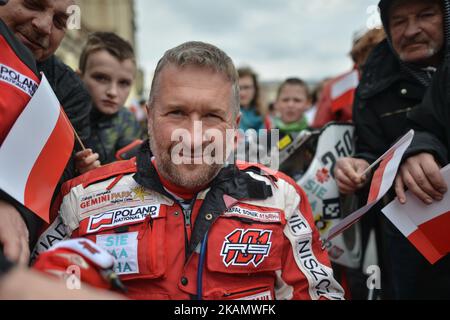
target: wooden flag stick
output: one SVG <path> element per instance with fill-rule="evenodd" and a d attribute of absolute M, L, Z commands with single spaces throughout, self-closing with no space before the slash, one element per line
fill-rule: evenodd
<path fill-rule="evenodd" d="M 72 129 L 76 138 L 78 142 L 82 148 L 83 151 L 87 150 L 86 149 L 86 148 L 82 141 L 77 132 L 70 121 L 65 113 L 61 107 L 61 111 L 63 112 L 64 116 L 64 117 Z"/>
<path fill-rule="evenodd" d="M 76 138 L 78 142 L 82 148 L 83 152 L 84 150 L 85 152 L 86 148 L 81 139 L 76 131 L 73 127 L 72 125 L 72 128 L 76 137 Z"/>

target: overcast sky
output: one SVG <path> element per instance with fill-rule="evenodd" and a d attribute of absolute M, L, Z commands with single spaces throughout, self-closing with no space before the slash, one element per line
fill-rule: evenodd
<path fill-rule="evenodd" d="M 212 43 L 224 50 L 232 57 L 237 66 L 249 65 L 255 69 L 262 80 L 281 80 L 287 77 L 296 76 L 308 79 L 319 79 L 345 71 L 351 67 L 351 61 L 348 56 L 351 45 L 353 34 L 377 23 L 378 18 L 373 9 L 379 0 L 193 0 L 136 0 L 137 25 L 138 29 L 138 50 L 143 67 L 150 78 L 157 62 L 166 50 L 188 40 L 198 40 Z"/>

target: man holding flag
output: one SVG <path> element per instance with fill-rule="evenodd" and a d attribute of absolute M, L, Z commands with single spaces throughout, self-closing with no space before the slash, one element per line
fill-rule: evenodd
<path fill-rule="evenodd" d="M 36 90 L 39 83 L 38 70 L 45 73 L 75 128 L 79 132 L 82 139 L 86 139 L 89 135 L 89 125 L 90 99 L 80 80 L 76 77 L 75 73 L 53 56 L 65 35 L 68 16 L 67 9 L 74 4 L 74 0 L 39 1 L 17 0 L 4 1 L 0 7 L 1 35 L 2 40 L 0 53 L 2 66 L 0 80 L 0 113 L 2 121 L 0 131 L 0 145 Z M 0 245 L 4 247 L 5 253 L 11 260 L 27 263 L 29 258 L 29 242 L 34 245 L 41 220 L 2 191 L 0 197 Z M 75 171 L 73 163 L 67 166 L 62 179 L 64 181 L 74 177 Z"/>
<path fill-rule="evenodd" d="M 362 190 L 369 178 L 362 175 L 369 165 L 390 148 L 395 141 L 411 129 L 407 122 L 406 114 L 421 102 L 436 70 L 442 63 L 450 38 L 448 25 L 450 20 L 449 5 L 447 0 L 435 0 L 431 1 L 419 0 L 381 0 L 379 4 L 382 19 L 388 38 L 375 49 L 368 61 L 363 78 L 357 90 L 353 113 L 357 137 L 357 154 L 355 158 L 342 159 L 337 165 L 335 173 L 341 192 L 347 194 Z M 435 279 L 434 275 L 440 272 L 435 268 L 428 268 L 428 263 L 395 227 L 387 223 L 383 223 L 383 240 L 387 241 L 385 245 L 391 270 L 394 298 L 401 299 L 430 298 L 432 293 L 437 297 L 449 296 L 448 290 L 436 290 L 435 282 L 448 281 L 446 288 L 450 288 L 449 278 Z"/>
<path fill-rule="evenodd" d="M 30 100 L 39 82 L 39 78 L 34 58 L 31 54 L 14 36 L 5 24 L 0 19 L 0 44 L 1 48 L 0 55 L 0 112 L 2 123 L 0 130 L 0 145 L 3 144 L 4 139 L 18 117 Z M 7 202 L 0 200 L 0 210 L 1 214 L 0 229 L 0 242 L 7 257 L 14 261 L 18 261 L 24 264 L 28 263 L 28 257 L 29 253 L 28 244 L 29 238 L 28 229 L 21 217 L 17 213 L 16 209 L 8 203 L 14 201 L 1 191 L 1 198 L 9 201 Z M 22 215 L 30 229 L 36 229 L 37 221 L 33 214 L 25 212 L 25 208 L 22 208 L 24 214 Z M 26 83 L 30 85 L 23 85 Z"/>

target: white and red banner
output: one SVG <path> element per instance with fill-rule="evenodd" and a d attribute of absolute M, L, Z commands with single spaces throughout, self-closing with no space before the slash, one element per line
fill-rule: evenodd
<path fill-rule="evenodd" d="M 337 225 L 332 228 L 328 233 L 327 240 L 330 240 L 346 230 L 363 217 L 379 200 L 383 198 L 392 186 L 396 177 L 402 158 L 412 141 L 414 136 L 414 131 L 412 130 L 403 137 L 381 157 L 374 164 L 380 163 L 379 167 L 375 172 L 372 181 L 367 205 L 361 208 L 345 218 Z"/>
<path fill-rule="evenodd" d="M 403 206 L 397 199 L 391 203 L 382 210 L 385 215 L 419 251 L 433 265 L 450 252 L 450 197 L 446 196 L 441 202 L 435 202 L 431 205 L 426 205 L 411 193 L 407 191 L 407 203 Z M 448 166 L 441 171 L 447 184 L 450 184 L 450 166 Z"/>
<path fill-rule="evenodd" d="M 14 124 L 0 148 L 0 188 L 35 213 L 45 221 L 49 222 L 50 203 L 55 189 L 59 180 L 72 153 L 74 145 L 74 133 L 70 123 L 44 74 L 39 87 L 26 107 Z"/>
<path fill-rule="evenodd" d="M 359 73 L 356 69 L 351 72 L 347 74 L 333 84 L 331 88 L 331 97 L 332 103 L 331 108 L 333 112 L 337 112 L 344 108 L 353 104 L 355 93 L 355 91 L 359 84 Z"/>

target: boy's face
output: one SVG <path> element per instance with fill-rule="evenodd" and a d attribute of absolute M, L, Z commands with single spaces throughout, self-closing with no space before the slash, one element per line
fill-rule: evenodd
<path fill-rule="evenodd" d="M 81 76 L 90 93 L 96 108 L 103 114 L 111 115 L 117 113 L 125 103 L 128 97 L 133 84 L 136 70 L 134 62 L 130 59 L 120 61 L 105 50 L 100 50 L 89 55 L 84 72 Z"/>
<path fill-rule="evenodd" d="M 309 108 L 310 104 L 305 88 L 303 86 L 287 84 L 283 88 L 276 102 L 275 107 L 279 113 L 282 121 L 287 124 L 296 122 L 300 120 L 303 116 L 304 112 Z"/>

